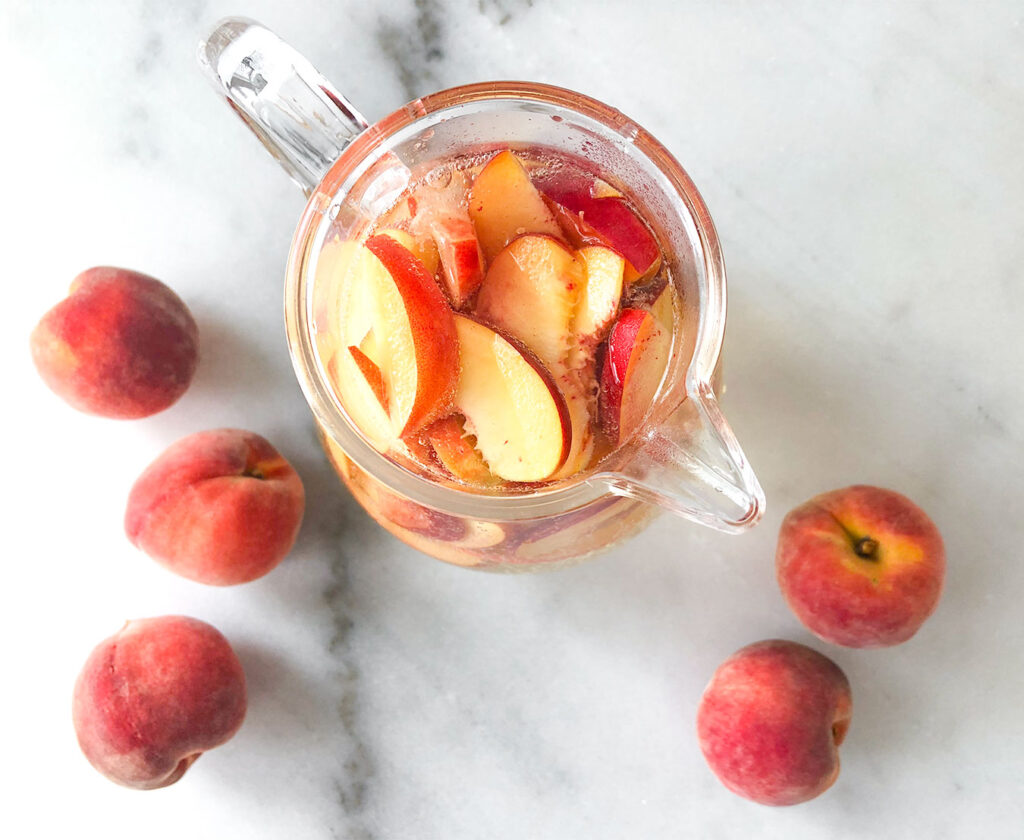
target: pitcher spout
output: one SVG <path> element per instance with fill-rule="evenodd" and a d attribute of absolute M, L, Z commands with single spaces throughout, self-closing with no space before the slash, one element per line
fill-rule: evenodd
<path fill-rule="evenodd" d="M 611 471 L 595 475 L 611 492 L 655 504 L 677 515 L 728 533 L 738 533 L 753 527 L 762 517 L 765 507 L 764 493 L 729 425 L 722 414 L 713 391 L 708 383 L 697 383 L 679 407 L 665 422 L 646 431 L 627 460 Z"/>

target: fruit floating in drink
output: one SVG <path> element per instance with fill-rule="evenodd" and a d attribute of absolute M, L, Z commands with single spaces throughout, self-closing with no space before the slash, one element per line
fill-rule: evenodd
<path fill-rule="evenodd" d="M 434 481 L 473 493 L 513 495 L 577 478 L 633 437 L 641 427 L 657 393 L 670 356 L 677 310 L 681 305 L 656 238 L 631 199 L 611 183 L 590 173 L 580 161 L 539 151 L 500 151 L 449 160 L 412 184 L 386 212 L 366 226 L 327 239 L 318 258 L 319 304 L 314 325 L 319 353 L 341 406 L 371 446 L 397 463 Z M 469 534 L 461 520 L 426 508 L 402 518 L 403 498 L 365 481 L 360 499 L 384 525 L 415 545 L 415 535 L 436 541 L 448 529 L 469 557 L 445 557 L 456 562 L 515 563 L 526 529 L 497 526 Z M 335 464 L 358 497 L 361 493 L 344 455 L 335 452 Z"/>

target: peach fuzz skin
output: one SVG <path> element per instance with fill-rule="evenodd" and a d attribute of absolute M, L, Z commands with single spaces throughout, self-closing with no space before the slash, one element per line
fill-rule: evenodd
<path fill-rule="evenodd" d="M 156 279 L 134 271 L 111 267 L 87 269 L 73 281 L 68 296 L 44 315 L 29 338 L 34 363 L 47 386 L 71 406 L 84 412 L 116 419 L 135 419 L 149 416 L 169 407 L 183 395 L 192 380 L 198 361 L 198 330 L 188 308 L 172 290 Z"/>
<path fill-rule="evenodd" d="M 940 598 L 945 572 L 945 551 L 940 533 L 926 514 L 905 496 L 882 488 L 860 485 L 822 494 L 789 512 L 781 525 L 776 556 L 778 583 L 789 606 L 805 626 L 825 641 L 849 647 L 874 648 L 898 644 L 910 638 L 934 611 Z"/>
<path fill-rule="evenodd" d="M 169 569 L 189 579 L 212 585 L 231 585 L 251 581 L 269 572 L 288 554 L 297 536 L 304 510 L 304 489 L 298 474 L 267 440 L 253 433 L 232 428 L 195 433 L 173 444 L 142 473 L 129 494 L 124 526 L 130 542 Z"/>
<path fill-rule="evenodd" d="M 798 804 L 818 796 L 833 784 L 839 773 L 838 747 L 844 738 L 852 715 L 851 689 L 843 671 L 828 658 L 798 643 L 780 640 L 768 640 L 749 645 L 733 654 L 716 670 L 701 699 L 697 719 L 697 732 L 701 749 L 712 771 L 734 793 L 764 805 L 781 806 Z"/>
<path fill-rule="evenodd" d="M 80 746 L 89 762 L 108 779 L 122 785 L 141 790 L 156 789 L 175 783 L 201 754 L 228 741 L 241 726 L 246 710 L 246 687 L 243 669 L 226 638 L 210 624 L 181 615 L 128 621 L 120 631 L 99 644 L 89 656 L 77 680 L 73 694 L 72 718 Z"/>

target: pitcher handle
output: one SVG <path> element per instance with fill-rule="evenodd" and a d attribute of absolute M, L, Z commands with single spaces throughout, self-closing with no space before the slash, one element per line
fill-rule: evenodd
<path fill-rule="evenodd" d="M 765 494 L 722 413 L 709 383 L 697 383 L 688 389 L 687 398 L 664 423 L 645 432 L 626 461 L 613 471 L 598 474 L 594 479 L 603 483 L 611 492 L 658 505 L 675 514 L 727 533 L 739 533 L 755 525 L 764 513 Z"/>
<path fill-rule="evenodd" d="M 366 120 L 307 60 L 268 29 L 245 17 L 230 17 L 220 21 L 198 48 L 198 59 L 208 79 L 308 197 L 348 144 L 368 127 Z"/>

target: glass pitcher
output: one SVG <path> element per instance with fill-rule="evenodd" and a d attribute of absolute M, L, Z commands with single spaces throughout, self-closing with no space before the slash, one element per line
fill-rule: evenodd
<path fill-rule="evenodd" d="M 521 571 L 576 562 L 636 534 L 662 509 L 724 532 L 740 532 L 755 525 L 764 512 L 764 493 L 717 404 L 716 393 L 726 314 L 726 278 L 720 246 L 708 209 L 685 171 L 658 141 L 618 111 L 586 96 L 553 86 L 519 82 L 486 82 L 449 89 L 416 100 L 372 125 L 303 58 L 266 28 L 241 17 L 222 20 L 199 48 L 199 60 L 208 78 L 309 198 L 293 239 L 287 270 L 285 313 L 289 346 L 296 374 L 314 415 L 327 456 L 352 494 L 377 522 L 407 544 L 449 563 L 497 571 Z M 319 259 L 325 242 L 340 230 L 351 238 L 389 207 L 411 182 L 437 162 L 468 151 L 519 147 L 548 149 L 590 162 L 599 173 L 611 173 L 635 198 L 660 243 L 679 302 L 669 360 L 656 397 L 642 426 L 628 441 L 587 471 L 554 483 L 498 492 L 443 481 L 379 450 L 350 418 L 332 385 L 317 343 L 317 307 L 329 298 L 330 267 Z"/>

